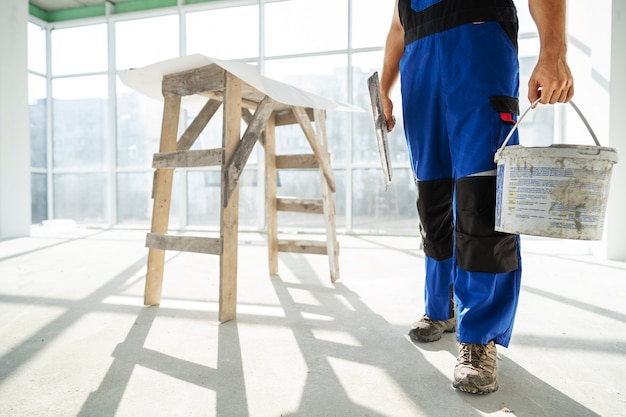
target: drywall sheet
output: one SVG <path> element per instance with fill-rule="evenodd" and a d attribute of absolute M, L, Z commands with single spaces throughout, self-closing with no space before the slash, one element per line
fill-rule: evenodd
<path fill-rule="evenodd" d="M 194 54 L 155 63 L 141 68 L 118 71 L 118 76 L 125 85 L 147 96 L 157 99 L 162 100 L 161 87 L 163 76 L 209 65 L 214 63 L 239 78 L 246 83 L 283 104 L 308 108 L 344 111 L 366 111 L 359 107 L 334 101 L 300 89 L 285 83 L 271 79 L 260 74 L 256 66 L 235 61 L 221 60 L 200 54 Z M 183 106 L 187 108 L 199 108 L 206 102 L 206 98 L 201 96 L 183 97 Z"/>

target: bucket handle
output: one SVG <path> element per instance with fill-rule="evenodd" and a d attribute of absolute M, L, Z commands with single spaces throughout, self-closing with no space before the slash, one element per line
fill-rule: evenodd
<path fill-rule="evenodd" d="M 520 117 L 507 136 L 499 150 L 498 149 L 497 154 L 500 154 L 525 116 L 532 109 L 539 103 L 539 99 L 538 99 L 532 103 L 530 107 L 528 107 Z M 568 102 L 574 109 L 581 119 L 587 128 L 597 146 L 601 146 L 598 140 L 596 135 L 591 127 L 589 123 L 576 104 L 572 101 Z"/>

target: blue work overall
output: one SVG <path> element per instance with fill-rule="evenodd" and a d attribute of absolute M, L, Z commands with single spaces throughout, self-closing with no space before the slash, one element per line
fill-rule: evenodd
<path fill-rule="evenodd" d="M 448 320 L 453 312 L 451 296 L 453 290 L 458 320 L 457 336 L 460 342 L 484 344 L 492 340 L 505 347 L 509 344 L 520 290 L 521 264 L 518 236 L 494 231 L 496 174 L 493 156 L 514 124 L 518 114 L 519 68 L 517 49 L 517 14 L 512 0 L 400 0 L 398 6 L 401 21 L 405 31 L 405 50 L 400 65 L 404 126 L 411 163 L 417 181 L 420 228 L 426 259 L 425 302 L 427 315 L 433 320 Z M 518 144 L 517 132 L 509 143 Z"/>

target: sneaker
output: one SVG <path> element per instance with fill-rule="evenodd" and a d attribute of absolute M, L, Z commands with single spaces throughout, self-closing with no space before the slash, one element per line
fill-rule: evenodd
<path fill-rule="evenodd" d="M 496 370 L 496 347 L 494 341 L 485 344 L 459 343 L 459 352 L 456 366 L 454 370 L 454 379 L 453 386 L 461 391 L 474 394 L 485 394 L 493 392 L 498 389 Z"/>
<path fill-rule="evenodd" d="M 417 342 L 431 342 L 439 340 L 444 332 L 454 332 L 456 329 L 456 317 L 454 317 L 445 321 L 433 320 L 425 314 L 421 319 L 413 324 L 412 328 L 408 333 L 412 341 Z"/>

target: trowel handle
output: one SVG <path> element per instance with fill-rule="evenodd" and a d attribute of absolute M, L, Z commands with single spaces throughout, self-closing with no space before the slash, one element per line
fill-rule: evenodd
<path fill-rule="evenodd" d="M 505 147 L 513 134 L 518 127 L 521 122 L 528 112 L 536 106 L 540 99 L 538 99 L 532 103 L 530 107 L 527 108 L 519 118 L 517 122 L 513 127 L 505 139 L 501 147 L 498 151 L 499 153 Z M 578 107 L 573 101 L 568 102 L 574 109 L 581 119 L 587 128 L 597 146 L 601 146 L 598 140 L 596 135 L 587 120 Z"/>

